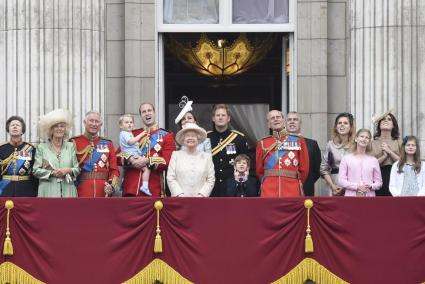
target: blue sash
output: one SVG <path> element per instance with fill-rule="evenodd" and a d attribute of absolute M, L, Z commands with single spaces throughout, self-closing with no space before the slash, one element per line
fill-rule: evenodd
<path fill-rule="evenodd" d="M 161 138 L 168 134 L 168 132 L 164 130 L 160 129 L 149 137 L 149 148 L 146 142 L 146 145 L 141 149 L 141 156 L 145 156 L 147 153 L 148 147 L 149 149 L 149 150 L 155 147 L 155 146 L 158 142 L 159 137 L 161 137 Z"/>
<path fill-rule="evenodd" d="M 267 161 L 265 165 L 265 169 L 267 170 L 269 169 L 273 169 L 276 164 L 279 160 L 281 158 L 286 154 L 288 150 L 284 149 L 281 150 L 280 149 L 278 155 L 272 154 L 270 158 Z M 294 142 L 298 141 L 299 137 L 297 136 L 291 136 L 291 135 L 287 137 L 286 141 L 289 142 Z M 265 179 L 265 177 L 263 177 L 261 182 L 263 183 Z M 276 147 L 278 146 L 277 144 Z"/>
<path fill-rule="evenodd" d="M 16 172 L 14 172 L 14 165 L 13 160 L 10 164 L 5 174 L 6 175 L 15 175 L 23 166 L 25 162 L 25 160 L 16 159 Z M 0 195 L 2 195 L 5 188 L 10 184 L 11 180 L 3 180 L 3 178 L 0 182 Z M 24 152 L 31 152 L 33 148 L 31 146 Z"/>
<path fill-rule="evenodd" d="M 94 147 L 91 156 L 91 158 L 86 161 L 83 166 L 82 169 L 83 172 L 92 172 L 94 168 L 94 166 L 99 160 L 103 153 L 102 152 L 98 152 L 97 149 L 99 145 L 101 146 L 105 145 L 106 147 L 109 143 L 109 141 L 104 139 L 101 139 L 97 145 L 97 146 Z"/>

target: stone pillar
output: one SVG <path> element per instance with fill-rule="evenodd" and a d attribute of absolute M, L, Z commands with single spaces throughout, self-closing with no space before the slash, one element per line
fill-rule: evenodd
<path fill-rule="evenodd" d="M 413 134 L 418 136 L 425 147 L 425 127 L 424 123 L 425 99 L 425 0 L 391 0 L 375 1 L 351 0 L 351 54 L 350 58 L 351 90 L 351 110 L 355 115 L 358 127 L 371 127 L 371 116 L 376 113 L 381 113 L 386 110 L 393 109 L 398 120 L 402 135 Z"/>
<path fill-rule="evenodd" d="M 297 59 L 297 111 L 301 114 L 302 120 L 302 133 L 307 137 L 317 140 L 322 150 L 323 150 L 328 139 L 327 131 L 328 127 L 326 122 L 328 114 L 328 39 L 328 0 L 316 1 L 311 1 L 297 0 L 297 31 L 296 35 L 297 41 L 296 45 Z M 319 181 L 316 185 L 316 195 L 327 195 L 322 190 L 322 186 Z"/>
<path fill-rule="evenodd" d="M 297 91 L 297 110 L 301 115 L 303 120 L 302 131 L 305 136 L 318 140 L 319 144 L 323 148 L 327 140 L 327 134 L 326 123 L 322 123 L 327 120 L 327 74 L 328 70 L 327 65 L 327 46 L 328 42 L 327 27 L 327 23 L 328 1 L 304 1 L 298 0 L 297 5 Z"/>
<path fill-rule="evenodd" d="M 106 120 L 108 124 L 106 135 L 117 144 L 119 132 L 118 120 L 119 116 L 125 113 L 132 113 L 135 117 L 136 128 L 141 125 L 138 112 L 138 107 L 143 100 L 155 104 L 155 0 L 140 0 L 136 1 L 126 0 L 106 0 L 107 20 L 107 38 L 106 43 L 108 55 L 106 59 L 107 68 L 106 81 L 106 99 L 107 103 Z"/>
<path fill-rule="evenodd" d="M 22 116 L 26 121 L 28 130 L 25 139 L 32 142 L 38 142 L 37 123 L 40 116 L 55 108 L 69 108 L 73 114 L 75 125 L 73 133 L 80 133 L 82 129 L 82 119 L 86 111 L 93 109 L 104 111 L 104 78 L 105 74 L 104 57 L 104 0 L 79 1 L 75 0 L 0 0 L 0 125 L 4 125 L 8 117 L 16 114 Z M 4 127 L 0 127 L 0 141 L 6 141 L 6 135 Z"/>

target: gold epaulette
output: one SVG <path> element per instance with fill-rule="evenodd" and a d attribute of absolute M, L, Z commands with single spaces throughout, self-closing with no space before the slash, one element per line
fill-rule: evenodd
<path fill-rule="evenodd" d="M 235 133 L 242 136 L 245 136 L 243 133 L 236 130 L 231 130 L 231 132 Z"/>

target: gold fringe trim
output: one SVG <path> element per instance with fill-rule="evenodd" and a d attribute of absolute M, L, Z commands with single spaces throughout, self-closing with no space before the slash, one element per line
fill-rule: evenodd
<path fill-rule="evenodd" d="M 5 203 L 5 208 L 7 209 L 6 230 L 6 237 L 4 243 L 3 251 L 3 255 L 8 256 L 12 256 L 13 254 L 13 247 L 11 239 L 10 226 L 10 211 L 14 206 L 14 204 L 12 200 L 7 200 Z"/>
<path fill-rule="evenodd" d="M 0 266 L 0 283 L 21 284 L 21 283 L 30 284 L 43 284 L 45 283 L 39 280 L 38 280 L 25 271 L 21 268 L 11 262 L 3 262 Z"/>
<path fill-rule="evenodd" d="M 310 258 L 306 258 L 302 261 L 286 275 L 271 284 L 298 284 L 303 283 L 308 280 L 314 281 L 316 283 L 321 284 L 349 284 L 337 276 L 330 271 L 315 260 Z"/>
<path fill-rule="evenodd" d="M 159 281 L 165 284 L 191 284 L 193 283 L 186 279 L 165 262 L 160 259 L 155 259 L 149 264 L 141 271 L 130 279 L 122 283 L 125 284 L 138 284 L 155 283 L 155 281 Z"/>

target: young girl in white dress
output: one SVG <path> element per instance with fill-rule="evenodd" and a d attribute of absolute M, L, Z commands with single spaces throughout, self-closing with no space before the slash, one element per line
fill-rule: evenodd
<path fill-rule="evenodd" d="M 407 136 L 403 138 L 402 149 L 399 161 L 395 162 L 392 166 L 391 170 L 389 187 L 390 191 L 393 196 L 425 196 L 425 172 L 423 163 L 420 159 L 420 147 L 417 138 L 414 136 Z"/>

